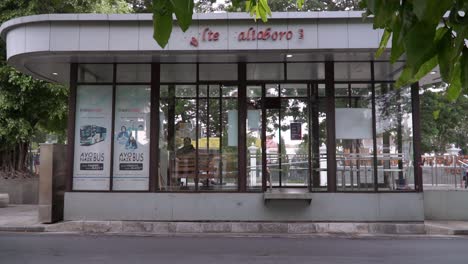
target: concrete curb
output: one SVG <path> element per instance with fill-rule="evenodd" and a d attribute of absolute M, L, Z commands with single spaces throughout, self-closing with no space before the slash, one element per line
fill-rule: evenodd
<path fill-rule="evenodd" d="M 43 226 L 0 226 L 0 232 L 45 232 L 46 230 L 47 229 Z"/>
<path fill-rule="evenodd" d="M 447 226 L 434 224 L 430 224 L 426 223 L 425 228 L 426 234 L 431 235 L 468 235 L 468 229 L 461 229 L 451 228 Z"/>
<path fill-rule="evenodd" d="M 289 234 L 293 235 L 326 233 L 333 234 L 386 234 L 401 235 L 426 234 L 425 223 L 299 223 L 268 223 L 264 222 L 260 223 L 256 222 L 153 222 L 131 221 L 68 221 L 45 226 L 45 232 L 68 232 L 91 233 L 111 233 L 140 234 L 142 233 L 159 235 L 178 234 L 234 234 L 238 235 L 247 234 Z"/>

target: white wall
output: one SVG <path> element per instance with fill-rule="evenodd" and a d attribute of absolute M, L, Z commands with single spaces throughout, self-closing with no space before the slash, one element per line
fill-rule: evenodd
<path fill-rule="evenodd" d="M 144 220 L 167 221 L 304 221 L 354 221 L 358 222 L 391 221 L 424 221 L 423 197 L 422 193 L 314 193 L 310 205 L 303 201 L 271 201 L 265 204 L 262 193 L 125 193 L 95 193 L 74 192 L 65 194 L 65 220 Z"/>
<path fill-rule="evenodd" d="M 447 220 L 468 221 L 468 191 L 460 190 L 428 190 L 424 192 L 424 212 L 426 220 Z"/>

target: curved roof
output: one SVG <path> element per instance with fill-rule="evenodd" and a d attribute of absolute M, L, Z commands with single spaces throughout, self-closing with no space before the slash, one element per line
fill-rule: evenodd
<path fill-rule="evenodd" d="M 221 62 L 254 61 L 285 61 L 285 55 L 291 53 L 296 55 L 290 60 L 311 61 L 321 61 L 330 56 L 335 60 L 373 60 L 374 52 L 378 47 L 382 31 L 373 29 L 370 19 L 364 21 L 359 11 L 344 11 L 342 12 L 294 12 L 274 13 L 268 23 L 256 22 L 246 13 L 226 13 L 194 14 L 192 26 L 184 34 L 178 27 L 174 27 L 170 41 L 165 49 L 161 49 L 153 39 L 152 14 L 142 14 L 109 15 L 101 14 L 55 14 L 21 17 L 5 22 L 0 28 L 0 34 L 7 44 L 7 56 L 9 64 L 25 73 L 41 79 L 64 83 L 68 82 L 69 64 L 73 62 L 83 63 L 140 62 Z"/>

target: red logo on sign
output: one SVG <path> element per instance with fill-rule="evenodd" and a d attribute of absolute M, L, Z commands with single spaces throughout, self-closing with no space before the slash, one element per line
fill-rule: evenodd
<path fill-rule="evenodd" d="M 198 43 L 199 44 L 197 39 L 194 37 L 192 37 L 190 42 L 190 46 L 191 45 L 195 47 L 198 47 Z"/>

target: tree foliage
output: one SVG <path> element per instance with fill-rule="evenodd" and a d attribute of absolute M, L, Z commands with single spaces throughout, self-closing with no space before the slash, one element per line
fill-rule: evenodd
<path fill-rule="evenodd" d="M 451 102 L 441 93 L 428 90 L 420 96 L 421 110 L 421 133 L 422 137 L 421 144 L 421 149 L 423 153 L 429 153 L 433 152 L 437 154 L 444 154 L 449 145 L 453 143 L 460 147 L 465 155 L 468 154 L 468 116 L 466 112 L 468 108 L 468 98 L 465 96 L 460 96 L 456 102 Z"/>
<path fill-rule="evenodd" d="M 442 0 L 438 1 L 418 0 L 395 1 L 391 0 L 365 0 L 361 3 L 366 9 L 366 16 L 374 15 L 373 24 L 375 28 L 385 29 L 377 55 L 381 54 L 391 39 L 392 48 L 390 57 L 392 62 L 406 56 L 406 65 L 403 72 L 397 82 L 397 86 L 406 85 L 417 81 L 439 65 L 442 80 L 450 85 L 446 93 L 449 100 L 454 101 L 459 95 L 468 93 L 468 49 L 467 45 L 468 31 L 468 0 Z"/>
<path fill-rule="evenodd" d="M 0 173 L 2 177 L 16 177 L 20 175 L 27 175 L 27 152 L 31 145 L 31 141 L 38 138 L 43 138 L 45 134 L 52 133 L 58 135 L 60 139 L 65 139 L 67 120 L 67 108 L 68 88 L 61 85 L 53 84 L 37 80 L 18 72 L 7 64 L 5 43 L 0 41 Z M 0 23 L 16 17 L 47 13 L 76 13 L 80 12 L 111 13 L 127 13 L 132 11 L 133 5 L 123 0 L 41 0 L 1 0 L 0 5 Z"/>

